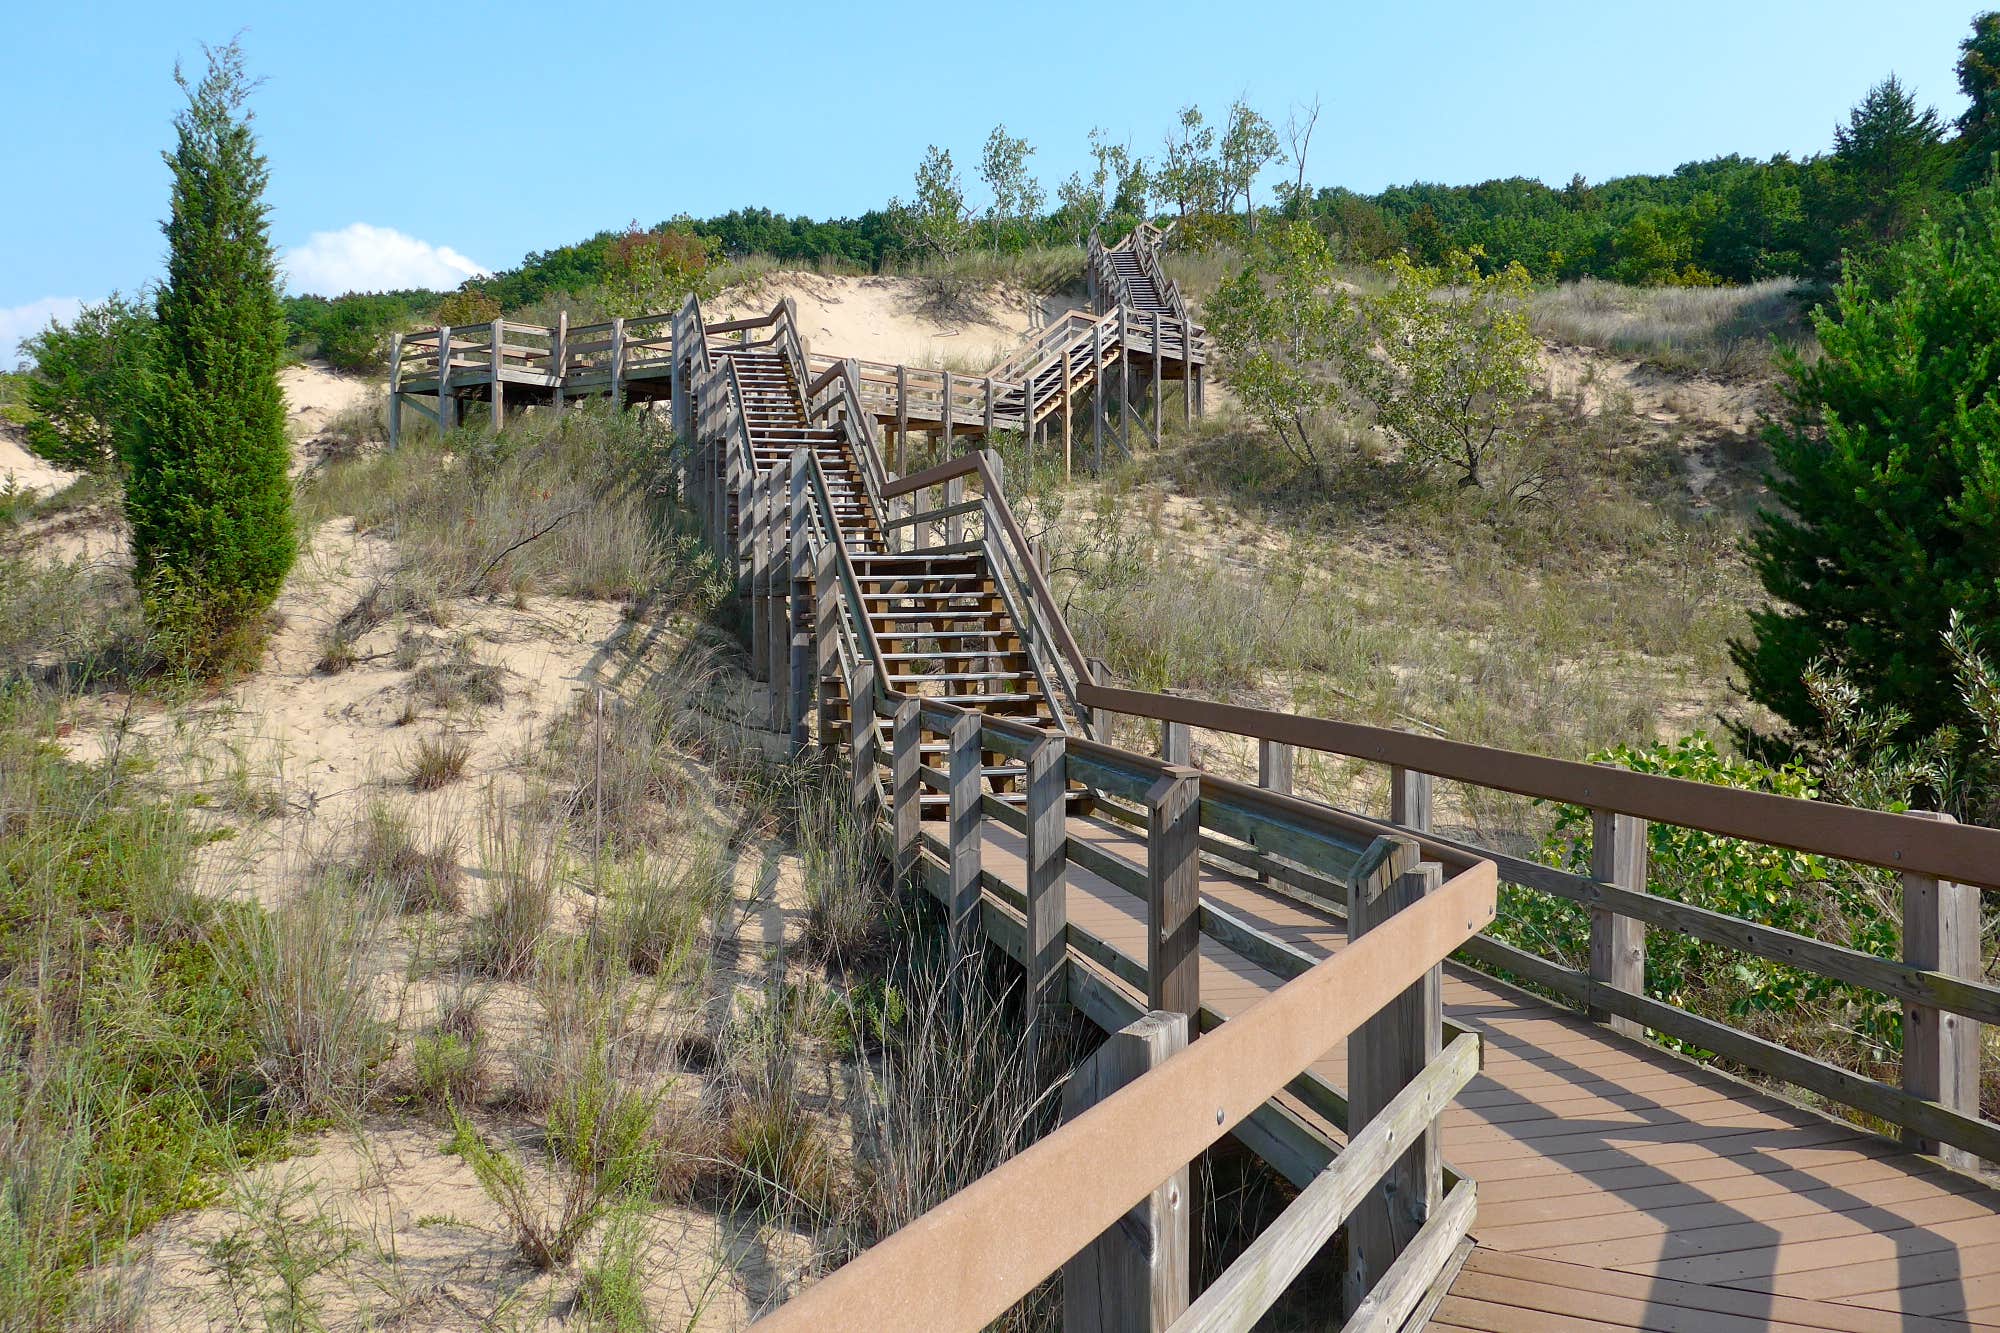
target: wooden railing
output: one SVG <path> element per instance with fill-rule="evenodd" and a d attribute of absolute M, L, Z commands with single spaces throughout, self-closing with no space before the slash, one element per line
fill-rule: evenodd
<path fill-rule="evenodd" d="M 1088 1248 L 1099 1251 L 1079 1275 L 1151 1303 L 1153 1321 L 1176 1330 L 1248 1330 L 1343 1223 L 1349 1227 L 1350 1330 L 1397 1330 L 1436 1281 L 1473 1218 L 1474 1185 L 1462 1179 L 1446 1195 L 1434 1132 L 1439 1114 L 1478 1069 L 1478 1038 L 1462 1035 L 1436 1055 L 1440 961 L 1493 918 L 1494 868 L 1482 862 L 1441 883 L 1438 867 L 1415 867 L 1411 845 L 1383 842 L 1363 854 L 1352 943 L 1190 1046 L 1186 1017 L 1200 1008 L 1193 957 L 1211 915 L 1193 891 L 1202 828 L 1218 814 L 1236 826 L 1268 820 L 1295 838 L 1318 835 L 1349 864 L 1353 850 L 1331 832 L 1209 795 L 1204 775 L 933 701 L 889 694 L 879 702 L 895 728 L 888 818 L 896 862 L 942 899 L 956 939 L 993 938 L 1024 963 L 1030 1009 L 1067 997 L 1088 1010 L 1107 987 L 1096 971 L 1071 962 L 1072 951 L 1142 991 L 1151 1010 L 1126 1035 L 1165 1028 L 1169 1040 L 1147 1043 L 1158 1064 L 761 1321 L 770 1330 L 971 1330 L 983 1327 Z M 1356 1131 L 1343 1154 L 1191 1305 L 1187 1264 L 1188 1164 L 1297 1079 L 1309 1063 L 1348 1039 Z M 1066 866 L 1096 867 L 1066 830 L 1069 786 L 1104 783 L 1144 789 L 1161 833 L 1150 840 L 1144 892 L 1152 926 L 1143 969 L 1064 919 Z M 1027 885 L 1017 888 L 981 869 L 982 820 L 1010 822 L 1026 836 Z M 1019 810 L 979 793 L 983 752 L 1019 757 L 1029 768 L 1027 808 Z M 920 788 L 946 791 L 951 805 L 943 837 L 923 833 L 917 815 Z M 1153 1242 L 1137 1255 L 1121 1240 L 1121 1217 L 1145 1203 Z M 947 741 L 945 768 L 923 767 L 918 748 L 926 731 Z"/>
<path fill-rule="evenodd" d="M 2000 1125 L 1979 1114 L 1979 1023 L 2000 1021 L 2000 990 L 1979 975 L 1980 890 L 2000 889 L 2000 830 L 1961 826 L 1939 817 L 1863 810 L 1477 746 L 1396 731 L 1179 697 L 1110 688 L 1086 681 L 1081 695 L 1088 706 L 1160 721 L 1164 747 L 1186 753 L 1197 729 L 1250 738 L 1288 754 L 1295 747 L 1381 763 L 1391 770 L 1394 822 L 1407 826 L 1427 855 L 1491 857 L 1505 882 L 1576 903 L 1590 911 L 1589 965 L 1574 969 L 1494 938 L 1471 941 L 1464 955 L 1558 994 L 1631 1033 L 1650 1029 L 1901 1129 L 1907 1143 L 1963 1165 L 2000 1159 Z M 1646 823 L 1658 822 L 1891 870 L 1902 879 L 1902 959 L 1890 959 L 1646 892 Z M 1900 1088 L 1647 995 L 1644 938 L 1649 923 L 1902 1002 L 1905 1035 Z M 1582 876 L 1429 833 L 1432 780 L 1441 778 L 1587 808 L 1594 826 L 1592 876 Z"/>

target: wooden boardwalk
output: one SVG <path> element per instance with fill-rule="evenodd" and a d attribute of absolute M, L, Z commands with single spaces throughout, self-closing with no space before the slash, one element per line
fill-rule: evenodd
<path fill-rule="evenodd" d="M 1495 1330 L 1898 1330 L 2000 1328 L 2000 1192 L 1890 1142 L 1603 1027 L 1466 968 L 1448 967 L 1444 989 L 1446 1019 L 1482 1036 L 1485 1066 L 1444 1117 L 1444 1160 L 1480 1187 L 1474 1250 L 1433 1317 L 1433 1328 Z M 1346 946 L 1341 917 L 1204 864 L 1202 897 L 1316 958 Z M 1068 920 L 1142 970 L 1145 963 L 1145 902 L 1074 863 L 1068 874 Z M 1279 978 L 1203 937 L 1201 995 L 1219 1019 L 1240 1013 L 1279 985 Z M 1098 819 L 1077 817 L 1070 833 L 1142 870 L 1147 859 L 1144 834 Z M 1024 883 L 1022 835 L 989 818 L 981 865 L 1011 885 Z M 1335 1088 L 1346 1087 L 1345 1049 L 1320 1059 L 1314 1070 Z M 1342 1138 L 1328 1123 L 1293 1107 L 1332 1142 Z M 1138 1001 L 1128 985 L 1099 972 L 1099 980 Z"/>

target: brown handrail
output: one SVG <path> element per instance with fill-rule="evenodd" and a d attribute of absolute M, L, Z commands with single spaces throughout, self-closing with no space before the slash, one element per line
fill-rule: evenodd
<path fill-rule="evenodd" d="M 979 1328 L 999 1316 L 1178 1170 L 1205 1151 L 1317 1059 L 1493 919 L 1497 877 L 1491 862 L 1481 862 L 1382 924 L 929 1211 L 765 1317 L 757 1326 L 775 1333 Z M 1074 1188 L 1085 1177 L 1093 1188 Z"/>
<path fill-rule="evenodd" d="M 1811 853 L 2000 890 L 2000 830 L 1739 789 L 1450 740 L 1374 726 L 1100 685 L 1085 675 L 1079 686 L 1084 703 L 1091 707 L 1335 753 L 1534 798 L 1584 806 Z"/>

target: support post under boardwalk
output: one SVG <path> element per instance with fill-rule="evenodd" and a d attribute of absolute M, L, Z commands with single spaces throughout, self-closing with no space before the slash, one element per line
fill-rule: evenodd
<path fill-rule="evenodd" d="M 1968 1116 L 1979 1115 L 1979 1081 L 1980 1025 L 1970 1018 L 1907 1000 L 1903 1001 L 1903 1084 L 1906 1091 Z M 1980 978 L 1980 907 L 1978 889 L 1934 877 L 1903 874 L 1903 962 L 1971 982 Z M 1977 1154 L 1904 1130 L 1904 1143 L 1916 1151 L 1934 1154 L 1951 1166 L 1977 1172 L 1980 1162 Z M 1921 811 L 1921 817 L 1950 822 L 1949 815 Z"/>
<path fill-rule="evenodd" d="M 948 733 L 948 883 L 947 906 L 951 946 L 955 957 L 974 951 L 979 944 L 983 815 L 981 810 L 982 716 L 969 712 L 953 721 Z"/>
<path fill-rule="evenodd" d="M 494 431 L 500 430 L 504 423 L 504 396 L 503 365 L 504 322 L 496 317 L 490 324 L 490 381 L 491 426 Z"/>
<path fill-rule="evenodd" d="M 866 821 L 872 820 L 875 814 L 877 773 L 876 732 L 874 709 L 875 668 L 866 661 L 856 664 L 850 682 L 849 700 L 850 782 L 850 807 Z"/>
<path fill-rule="evenodd" d="M 1149 900 L 1147 970 L 1149 1007 L 1196 1017 L 1199 1013 L 1199 773 L 1188 768 L 1172 767 L 1162 774 L 1145 796 L 1148 813 L 1148 894 Z"/>
<path fill-rule="evenodd" d="M 399 332 L 391 335 L 388 416 L 388 446 L 392 451 L 399 447 L 401 431 L 402 393 L 400 387 L 403 334 Z"/>
<path fill-rule="evenodd" d="M 1031 1031 L 1045 1010 L 1067 1001 L 1066 943 L 1067 787 L 1066 737 L 1057 732 L 1033 743 L 1025 758 L 1027 991 L 1025 996 L 1026 1012 Z"/>
<path fill-rule="evenodd" d="M 1439 1055 L 1442 1035 L 1442 968 L 1436 965 L 1415 985 L 1396 996 L 1354 1031 L 1348 1041 L 1349 1135 L 1357 1134 Z M 1382 1278 L 1438 1206 L 1441 1198 L 1441 1158 L 1434 1124 L 1423 1132 L 1355 1209 L 1347 1222 L 1347 1265 L 1344 1277 L 1345 1309 L 1352 1313 Z M 1348 914 L 1348 938 L 1353 941 L 1442 886 L 1442 867 L 1422 863 L 1371 893 L 1380 881 L 1354 884 Z M 1401 852 L 1414 861 L 1413 846 Z"/>
<path fill-rule="evenodd" d="M 891 736 L 892 802 L 892 851 L 894 868 L 900 884 L 915 867 L 921 814 L 921 705 L 916 697 L 908 697 L 898 704 L 893 719 Z"/>
<path fill-rule="evenodd" d="M 1593 906 L 1590 916 L 1589 974 L 1595 980 L 1633 995 L 1645 994 L 1645 921 Z M 1647 822 L 1629 815 L 1593 810 L 1592 878 L 1641 893 L 1647 882 Z M 1592 1013 L 1615 1031 L 1632 1036 L 1643 1036 L 1644 1025 L 1621 1016 Z"/>
<path fill-rule="evenodd" d="M 1064 1333 L 1161 1333 L 1186 1311 L 1190 1300 L 1190 1171 L 1185 1166 L 1063 1266 Z M 1187 1046 L 1190 1022 L 1186 1014 L 1157 1011 L 1147 1013 L 1110 1037 L 1064 1086 L 1063 1119 L 1068 1122 Z"/>
<path fill-rule="evenodd" d="M 836 746 L 836 735 L 831 723 L 832 687 L 838 675 L 839 596 L 837 586 L 837 555 L 830 539 L 821 546 L 813 565 L 814 616 L 814 656 L 813 675 L 819 694 L 819 747 L 829 758 Z"/>

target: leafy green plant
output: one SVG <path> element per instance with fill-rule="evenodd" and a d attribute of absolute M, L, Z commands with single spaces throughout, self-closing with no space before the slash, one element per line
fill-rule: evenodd
<path fill-rule="evenodd" d="M 1514 265 L 1483 272 L 1478 251 L 1451 253 L 1440 266 L 1419 265 L 1400 255 L 1386 262 L 1394 286 L 1371 303 L 1371 312 L 1389 373 L 1373 381 L 1377 411 L 1382 424 L 1403 443 L 1409 458 L 1421 467 L 1453 474 L 1461 485 L 1481 488 L 1498 482 L 1513 494 L 1533 489 L 1532 475 L 1498 476 L 1518 447 L 1513 412 L 1528 398 L 1540 351 L 1523 304 L 1530 283 L 1526 270 Z"/>
<path fill-rule="evenodd" d="M 1647 829 L 1648 893 L 1890 958 L 1897 955 L 1901 928 L 1889 877 L 1810 854 L 1656 822 Z M 1811 1048 L 1845 1032 L 1873 1059 L 1900 1046 L 1900 1009 L 1886 999 L 1783 964 L 1709 944 L 1681 932 L 1653 928 L 1647 932 L 1646 993 L 1694 1013 L 1739 1021 L 1751 1015 Z M 1803 799 L 1819 797 L 1818 779 L 1800 763 L 1775 767 L 1723 755 L 1706 735 L 1700 734 L 1643 748 L 1621 746 L 1593 755 L 1592 760 L 1636 771 Z M 1580 905 L 1518 886 L 1505 887 L 1497 935 L 1578 968 L 1588 965 L 1589 912 Z M 1591 812 L 1580 807 L 1562 805 L 1543 848 L 1545 860 L 1575 874 L 1589 875 L 1593 840 Z"/>
<path fill-rule="evenodd" d="M 21 381 L 21 398 L 26 411 L 25 438 L 30 451 L 61 468 L 85 472 L 108 469 L 116 460 L 115 429 L 119 415 L 128 405 L 135 373 L 146 352 L 153 324 L 143 304 L 114 294 L 103 302 L 86 306 L 67 324 L 52 321 L 44 330 L 23 341 L 22 349 L 34 368 Z"/>
<path fill-rule="evenodd" d="M 1224 281 L 1207 308 L 1208 325 L 1223 355 L 1232 389 L 1300 464 L 1317 469 L 1322 463 L 1328 425 L 1323 416 L 1356 406 L 1354 385 L 1371 373 L 1370 341 L 1357 304 L 1336 284 L 1333 256 L 1318 232 L 1306 223 L 1287 223 L 1270 229 L 1248 264 Z"/>

